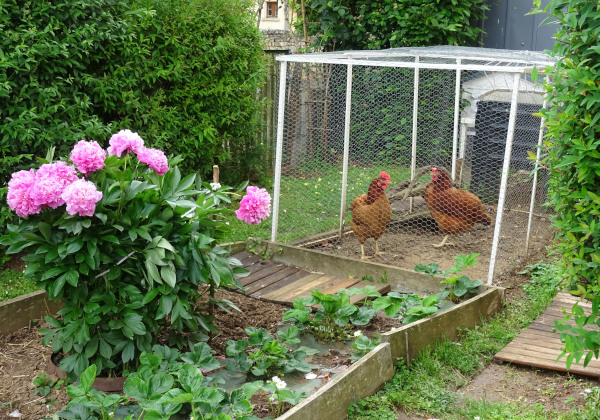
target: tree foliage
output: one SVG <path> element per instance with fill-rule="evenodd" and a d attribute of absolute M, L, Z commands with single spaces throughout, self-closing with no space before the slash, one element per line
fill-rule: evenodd
<path fill-rule="evenodd" d="M 479 36 L 483 31 L 478 24 L 484 17 L 484 13 L 488 8 L 484 0 L 305 0 L 307 26 L 311 35 L 318 35 L 313 46 L 333 50 L 354 50 L 377 49 L 411 46 L 451 45 L 471 45 L 476 43 Z M 302 27 L 303 22 L 301 17 L 297 26 Z"/>
<path fill-rule="evenodd" d="M 600 301 L 600 99 L 600 49 L 598 35 L 600 31 L 600 11 L 596 0 L 562 0 L 552 2 L 542 11 L 537 1 L 537 13 L 545 12 L 561 25 L 552 55 L 557 58 L 556 64 L 547 70 L 550 80 L 546 85 L 549 95 L 550 108 L 541 112 L 547 120 L 547 136 L 544 143 L 546 152 L 544 162 L 550 169 L 550 200 L 556 213 L 554 224 L 558 230 L 557 247 L 568 274 L 580 294 L 592 298 L 594 302 L 594 314 L 590 318 L 583 316 L 582 308 L 574 308 L 573 313 L 579 320 L 576 327 L 568 328 L 563 324 L 560 331 L 570 331 L 580 336 L 569 338 L 563 335 L 568 355 L 567 364 L 584 356 L 583 348 L 594 352 L 586 353 L 586 365 L 594 354 L 597 359 L 600 346 L 600 333 L 586 333 L 582 325 L 600 323 L 599 305 Z"/>
<path fill-rule="evenodd" d="M 262 37 L 246 7 L 251 3 L 245 0 L 143 0 L 132 6 L 136 12 L 124 16 L 125 22 L 135 30 L 135 36 L 122 43 L 108 46 L 108 56 L 112 57 L 106 64 L 106 69 L 94 79 L 92 88 L 95 102 L 102 104 L 102 114 L 105 120 L 114 121 L 122 128 L 129 128 L 154 141 L 156 146 L 173 155 L 181 155 L 188 166 L 206 175 L 215 163 L 221 166 L 224 180 L 237 181 L 260 169 L 260 143 L 256 134 L 259 129 L 258 113 L 260 106 L 255 94 L 263 83 L 266 72 L 263 60 Z"/>

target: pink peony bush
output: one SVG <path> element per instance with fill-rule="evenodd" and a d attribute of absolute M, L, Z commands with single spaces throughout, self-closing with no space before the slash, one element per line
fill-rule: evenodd
<path fill-rule="evenodd" d="M 26 277 L 45 289 L 50 299 L 61 299 L 63 307 L 59 317 L 46 316 L 49 327 L 41 330 L 44 344 L 51 345 L 54 352 L 61 354 L 60 368 L 66 372 L 70 380 L 80 377 L 88 366 L 95 364 L 101 375 L 120 374 L 136 368 L 143 352 L 151 352 L 154 345 L 163 344 L 160 337 L 174 337 L 173 346 L 180 350 L 191 337 L 198 339 L 218 331 L 211 311 L 195 303 L 201 300 L 222 306 L 231 304 L 214 296 L 201 296 L 222 287 L 241 288 L 239 278 L 247 273 L 220 243 L 229 242 L 228 229 L 221 216 L 228 212 L 225 203 L 231 203 L 229 187 L 197 181 L 195 173 L 183 177 L 176 165 L 169 167 L 169 162 L 163 151 L 145 147 L 140 136 L 128 130 L 123 130 L 112 136 L 107 152 L 97 142 L 80 140 L 70 154 L 70 161 L 57 161 L 43 164 L 37 169 L 14 172 L 8 186 L 7 204 L 23 219 L 7 228 L 8 234 L 0 238 L 0 243 L 9 247 L 6 253 L 13 254 L 25 251 Z M 251 224 L 257 224 L 269 216 L 271 198 L 265 189 L 249 186 L 236 215 Z"/>

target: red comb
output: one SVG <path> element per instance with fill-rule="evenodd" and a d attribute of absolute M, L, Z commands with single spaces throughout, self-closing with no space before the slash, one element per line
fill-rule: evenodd
<path fill-rule="evenodd" d="M 391 179 L 389 175 L 390 174 L 386 174 L 388 173 L 382 171 L 379 175 L 387 180 L 388 182 L 392 180 Z"/>

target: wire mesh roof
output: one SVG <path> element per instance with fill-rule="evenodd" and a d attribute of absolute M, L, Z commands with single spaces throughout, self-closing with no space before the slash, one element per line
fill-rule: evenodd
<path fill-rule="evenodd" d="M 446 69 L 499 70 L 509 72 L 529 73 L 534 66 L 554 65 L 554 60 L 544 52 L 520 50 L 513 50 L 452 46 L 435 46 L 431 47 L 415 47 L 395 48 L 380 50 L 329 52 L 287 55 L 276 57 L 279 61 L 324 63 L 339 64 L 350 64 L 389 67 L 413 67 Z"/>

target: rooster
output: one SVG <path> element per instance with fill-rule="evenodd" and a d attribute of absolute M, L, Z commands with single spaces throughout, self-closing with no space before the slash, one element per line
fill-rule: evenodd
<path fill-rule="evenodd" d="M 473 193 L 453 187 L 446 172 L 433 167 L 431 171 L 432 182 L 427 185 L 424 192 L 424 198 L 431 215 L 436 222 L 440 230 L 446 234 L 441 243 L 433 246 L 438 247 L 444 247 L 450 234 L 455 234 L 469 231 L 473 229 L 476 223 L 481 223 L 485 225 L 491 225 L 491 218 L 487 215 L 480 199 Z"/>
<path fill-rule="evenodd" d="M 391 205 L 384 191 L 389 185 L 391 181 L 389 175 L 385 172 L 380 172 L 380 176 L 376 178 L 371 182 L 367 193 L 356 197 L 353 201 L 351 206 L 352 218 L 350 225 L 361 246 L 361 259 L 367 259 L 371 257 L 365 257 L 364 246 L 365 241 L 369 238 L 375 239 L 375 255 L 383 255 L 378 246 L 378 240 L 386 230 L 387 223 L 390 221 L 392 213 Z"/>

